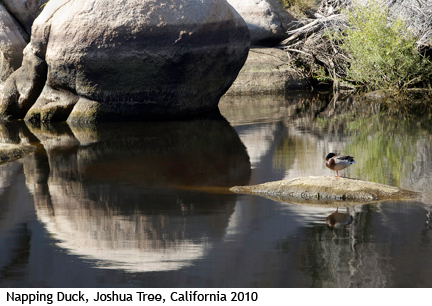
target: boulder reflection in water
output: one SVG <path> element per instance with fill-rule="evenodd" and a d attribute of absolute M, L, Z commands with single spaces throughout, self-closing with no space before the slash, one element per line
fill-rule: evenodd
<path fill-rule="evenodd" d="M 50 234 L 59 241 L 58 245 L 71 253 L 93 261 L 98 267 L 122 269 L 130 271 L 163 271 L 181 268 L 202 257 L 212 246 L 206 237 L 223 237 L 236 202 L 237 196 L 228 192 L 228 187 L 237 184 L 248 184 L 250 176 L 250 162 L 245 148 L 235 131 L 224 118 L 124 124 L 108 124 L 96 126 L 70 126 L 66 124 L 29 126 L 30 132 L 42 142 L 37 153 L 23 160 L 27 185 L 33 194 L 37 216 Z"/>

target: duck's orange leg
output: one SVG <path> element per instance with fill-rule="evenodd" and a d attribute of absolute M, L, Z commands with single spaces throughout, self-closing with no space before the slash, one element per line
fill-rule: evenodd
<path fill-rule="evenodd" d="M 338 172 L 338 170 L 336 170 L 336 176 L 334 177 L 339 177 Z"/>

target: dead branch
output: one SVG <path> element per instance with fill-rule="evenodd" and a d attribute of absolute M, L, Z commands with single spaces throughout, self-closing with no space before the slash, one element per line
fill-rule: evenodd
<path fill-rule="evenodd" d="M 338 41 L 329 37 L 329 33 L 342 33 L 347 26 L 346 18 L 342 12 L 343 8 L 351 9 L 353 5 L 352 0 L 322 0 L 321 5 L 315 15 L 319 18 L 302 20 L 303 26 L 287 32 L 289 37 L 280 43 L 280 47 L 290 54 L 290 59 L 312 76 L 315 71 L 325 69 L 328 73 L 329 79 L 332 79 L 334 87 L 339 85 L 338 80 L 346 78 L 346 68 L 350 62 L 349 54 L 345 54 Z M 390 19 L 402 18 L 409 30 L 417 39 L 417 45 L 420 53 L 424 54 L 431 49 L 432 43 L 432 0 L 383 0 L 389 11 Z"/>
<path fill-rule="evenodd" d="M 327 31 L 335 31 L 343 29 L 346 25 L 346 17 L 342 14 L 338 13 L 316 19 L 301 27 L 287 32 L 290 36 L 280 43 L 282 49 L 286 51 L 290 54 L 290 58 L 294 60 L 298 65 L 302 66 L 312 75 L 314 71 L 319 67 L 323 67 L 329 72 L 329 76 L 333 79 L 333 83 L 337 88 L 339 85 L 337 78 L 344 74 L 343 62 L 347 61 L 348 57 L 325 35 Z"/>

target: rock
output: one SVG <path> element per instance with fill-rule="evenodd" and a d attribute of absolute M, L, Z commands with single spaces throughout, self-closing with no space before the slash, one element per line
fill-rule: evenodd
<path fill-rule="evenodd" d="M 22 119 L 38 97 L 43 87 L 46 80 L 47 66 L 46 62 L 39 57 L 34 51 L 33 45 L 30 42 L 23 51 L 23 62 L 21 67 L 13 73 L 10 76 L 4 83 L 0 103 L 0 118 L 7 119 Z"/>
<path fill-rule="evenodd" d="M 5 8 L 0 3 L 0 82 L 5 80 L 12 72 L 20 67 L 23 57 L 22 53 L 29 40 L 28 36 L 21 27 Z"/>
<path fill-rule="evenodd" d="M 374 91 L 368 92 L 363 95 L 363 98 L 369 101 L 374 102 L 383 102 L 385 98 L 386 99 L 388 99 L 390 97 L 391 91 L 381 90 L 376 90 Z"/>
<path fill-rule="evenodd" d="M 0 144 L 0 165 L 3 165 L 7 163 L 12 162 L 21 158 L 22 158 L 36 150 L 36 147 L 30 145 L 14 144 Z"/>
<path fill-rule="evenodd" d="M 267 0 L 267 1 L 273 8 L 275 12 L 279 17 L 282 23 L 282 25 L 284 32 L 286 32 L 294 27 L 297 27 L 296 23 L 297 19 L 290 13 L 285 9 L 283 3 L 282 5 L 281 0 Z"/>
<path fill-rule="evenodd" d="M 250 32 L 252 45 L 263 46 L 273 46 L 288 37 L 287 36 L 286 32 L 295 18 L 287 12 L 277 0 L 227 0 L 238 12 L 246 22 Z"/>
<path fill-rule="evenodd" d="M 405 190 L 395 187 L 361 180 L 338 177 L 319 176 L 319 177 L 310 176 L 308 177 L 303 177 L 266 183 L 252 186 L 237 186 L 230 188 L 230 191 L 237 193 L 254 194 L 263 196 L 280 201 L 301 200 L 306 202 L 310 200 L 315 203 L 318 201 L 345 201 L 353 203 L 357 202 L 397 199 L 410 199 L 418 197 L 419 193 L 413 191 Z"/>
<path fill-rule="evenodd" d="M 5 82 L 0 108 L 0 117 L 13 119 L 24 118 L 30 121 L 63 121 L 78 122 L 140 120 L 160 118 L 172 118 L 200 113 L 216 108 L 219 100 L 235 79 L 246 58 L 250 43 L 248 29 L 241 17 L 224 0 L 202 1 L 171 0 L 158 2 L 148 0 L 80 1 L 57 0 L 48 2 L 43 11 L 33 24 L 31 42 L 24 51 L 23 66 Z"/>
<path fill-rule="evenodd" d="M 235 81 L 226 94 L 274 93 L 283 92 L 290 90 L 310 89 L 310 84 L 305 76 L 291 66 L 286 52 L 277 48 L 251 48 L 247 60 Z"/>
<path fill-rule="evenodd" d="M 45 4 L 50 0 L 2 0 L 2 2 L 6 8 L 19 22 L 25 29 L 26 33 L 31 34 L 31 27 L 34 21 L 37 17 L 42 11 Z"/>

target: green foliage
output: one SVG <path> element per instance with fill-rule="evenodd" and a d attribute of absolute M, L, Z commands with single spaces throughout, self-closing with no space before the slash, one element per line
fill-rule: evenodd
<path fill-rule="evenodd" d="M 419 55 L 416 45 L 416 40 L 405 27 L 403 20 L 397 19 L 389 22 L 387 7 L 378 1 L 369 1 L 367 6 L 356 5 L 353 10 L 346 13 L 349 26 L 342 33 L 343 42 L 341 46 L 342 50 L 346 52 L 350 58 L 350 62 L 347 68 L 347 79 L 355 83 L 364 85 L 370 89 L 404 89 L 415 85 L 430 86 L 430 79 L 432 75 L 432 63 L 426 58 Z"/>
<path fill-rule="evenodd" d="M 316 66 L 313 72 L 313 76 L 317 81 L 322 82 L 333 81 L 333 78 L 323 66 Z"/>

